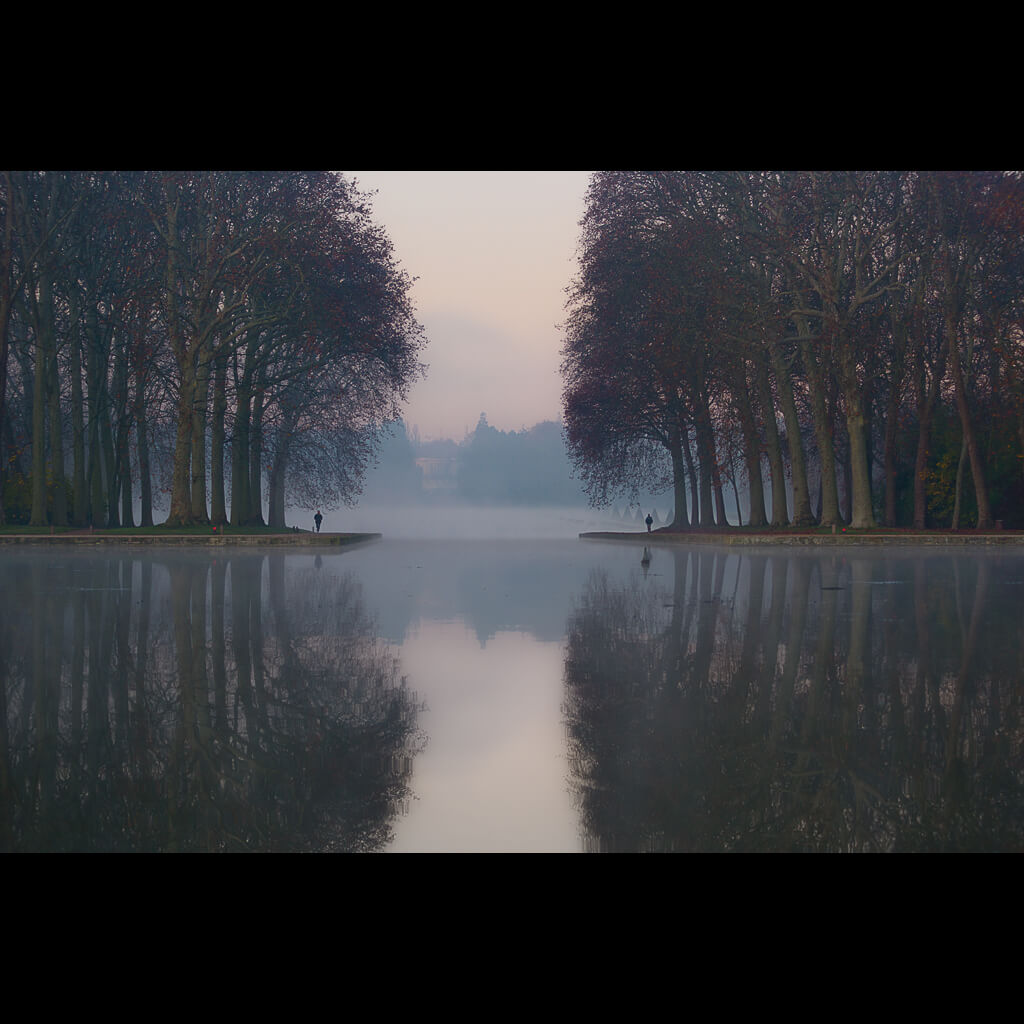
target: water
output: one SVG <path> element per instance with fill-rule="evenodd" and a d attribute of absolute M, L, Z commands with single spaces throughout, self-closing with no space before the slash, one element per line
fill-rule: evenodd
<path fill-rule="evenodd" d="M 388 539 L 341 551 L 0 548 L 0 677 L 3 681 L 0 850 L 334 850 L 389 851 L 846 850 L 1010 850 L 1024 846 L 1024 556 L 957 550 L 736 551 L 651 544 L 649 564 L 641 564 L 642 545 L 537 536 L 527 539 Z"/>

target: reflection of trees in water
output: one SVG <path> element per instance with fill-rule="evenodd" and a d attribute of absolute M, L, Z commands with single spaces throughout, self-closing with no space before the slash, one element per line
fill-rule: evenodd
<path fill-rule="evenodd" d="M 1000 560 L 951 556 L 922 558 L 743 556 L 711 551 L 676 551 L 673 592 L 636 577 L 629 586 L 614 586 L 599 572 L 591 577 L 570 620 L 566 672 L 570 752 L 577 797 L 593 848 L 605 850 L 833 850 L 1018 849 L 1024 839 L 1024 678 L 1019 637 L 1023 595 Z"/>
<path fill-rule="evenodd" d="M 412 759 L 423 741 L 416 727 L 416 698 L 405 687 L 395 658 L 377 641 L 353 578 L 286 570 L 285 555 L 242 555 L 225 561 L 177 555 L 163 563 L 146 558 L 72 559 L 56 570 L 34 559 L 29 571 L 12 559 L 0 560 L 0 593 L 6 594 L 0 629 L 0 675 L 4 679 L 0 724 L 2 849 L 377 850 L 391 838 L 390 823 L 407 797 Z"/>

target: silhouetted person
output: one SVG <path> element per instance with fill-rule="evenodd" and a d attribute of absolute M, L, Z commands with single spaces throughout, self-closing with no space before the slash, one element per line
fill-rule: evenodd
<path fill-rule="evenodd" d="M 314 516 L 314 520 L 315 524 L 316 532 L 319 533 L 321 528 L 321 524 L 323 519 L 321 512 L 317 510 Z"/>
<path fill-rule="evenodd" d="M 650 512 L 646 517 L 645 521 L 647 528 L 647 532 L 650 533 L 652 528 L 653 520 Z"/>

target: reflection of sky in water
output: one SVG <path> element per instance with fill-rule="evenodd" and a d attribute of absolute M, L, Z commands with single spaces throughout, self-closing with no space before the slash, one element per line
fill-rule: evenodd
<path fill-rule="evenodd" d="M 465 540 L 384 540 L 333 558 L 330 569 L 353 573 L 360 581 L 367 608 L 395 648 L 410 686 L 425 706 L 418 723 L 428 737 L 427 748 L 416 757 L 408 815 L 396 821 L 392 851 L 574 851 L 582 848 L 571 798 L 562 714 L 565 625 L 575 599 L 595 565 L 606 565 L 622 579 L 639 572 L 639 548 L 584 543 L 574 540 Z"/>
<path fill-rule="evenodd" d="M 561 718 L 563 648 L 560 644 L 540 642 L 523 633 L 502 632 L 481 647 L 472 631 L 457 622 L 423 622 L 401 648 L 402 661 L 425 708 L 418 722 L 429 737 L 427 748 L 416 758 L 412 788 L 416 796 L 406 819 L 397 821 L 393 851 L 573 851 L 581 848 L 567 784 L 568 769 Z"/>
<path fill-rule="evenodd" d="M 387 539 L 322 559 L 331 572 L 352 572 L 360 581 L 364 600 L 377 622 L 381 637 L 398 644 L 421 620 L 440 622 L 466 622 L 484 644 L 499 631 L 520 631 L 546 641 L 561 641 L 572 602 L 595 564 L 611 568 L 617 573 L 639 571 L 640 550 L 632 546 L 586 543 L 575 540 L 448 540 L 424 541 Z M 652 574 L 660 570 L 656 561 L 651 568 Z"/>

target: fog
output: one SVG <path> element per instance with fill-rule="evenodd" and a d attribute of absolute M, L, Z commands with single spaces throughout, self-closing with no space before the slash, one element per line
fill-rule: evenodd
<path fill-rule="evenodd" d="M 452 503 L 441 505 L 371 505 L 325 512 L 322 530 L 326 532 L 372 532 L 396 539 L 463 539 L 467 540 L 576 538 L 581 532 L 613 529 L 638 532 L 646 528 L 640 522 L 615 519 L 603 511 L 582 507 L 524 507 L 468 505 Z M 308 522 L 303 522 L 300 510 L 289 510 L 287 521 L 305 529 L 312 528 L 312 512 Z"/>
<path fill-rule="evenodd" d="M 402 505 L 394 502 L 385 504 L 372 503 L 351 508 L 323 510 L 322 533 L 340 532 L 377 533 L 395 539 L 482 539 L 551 539 L 576 538 L 582 532 L 599 531 L 642 532 L 646 526 L 635 518 L 636 507 L 628 511 L 629 518 L 620 518 L 623 508 L 605 509 L 547 506 L 541 507 L 479 505 L 458 503 Z M 316 510 L 288 507 L 285 516 L 287 527 L 311 532 L 314 528 L 313 515 Z M 663 525 L 670 511 L 663 499 L 658 505 L 644 506 L 644 515 L 650 509 L 656 513 L 657 525 Z M 168 514 L 167 508 L 154 508 L 154 523 L 163 524 Z M 134 523 L 141 521 L 141 511 L 136 502 Z"/>

